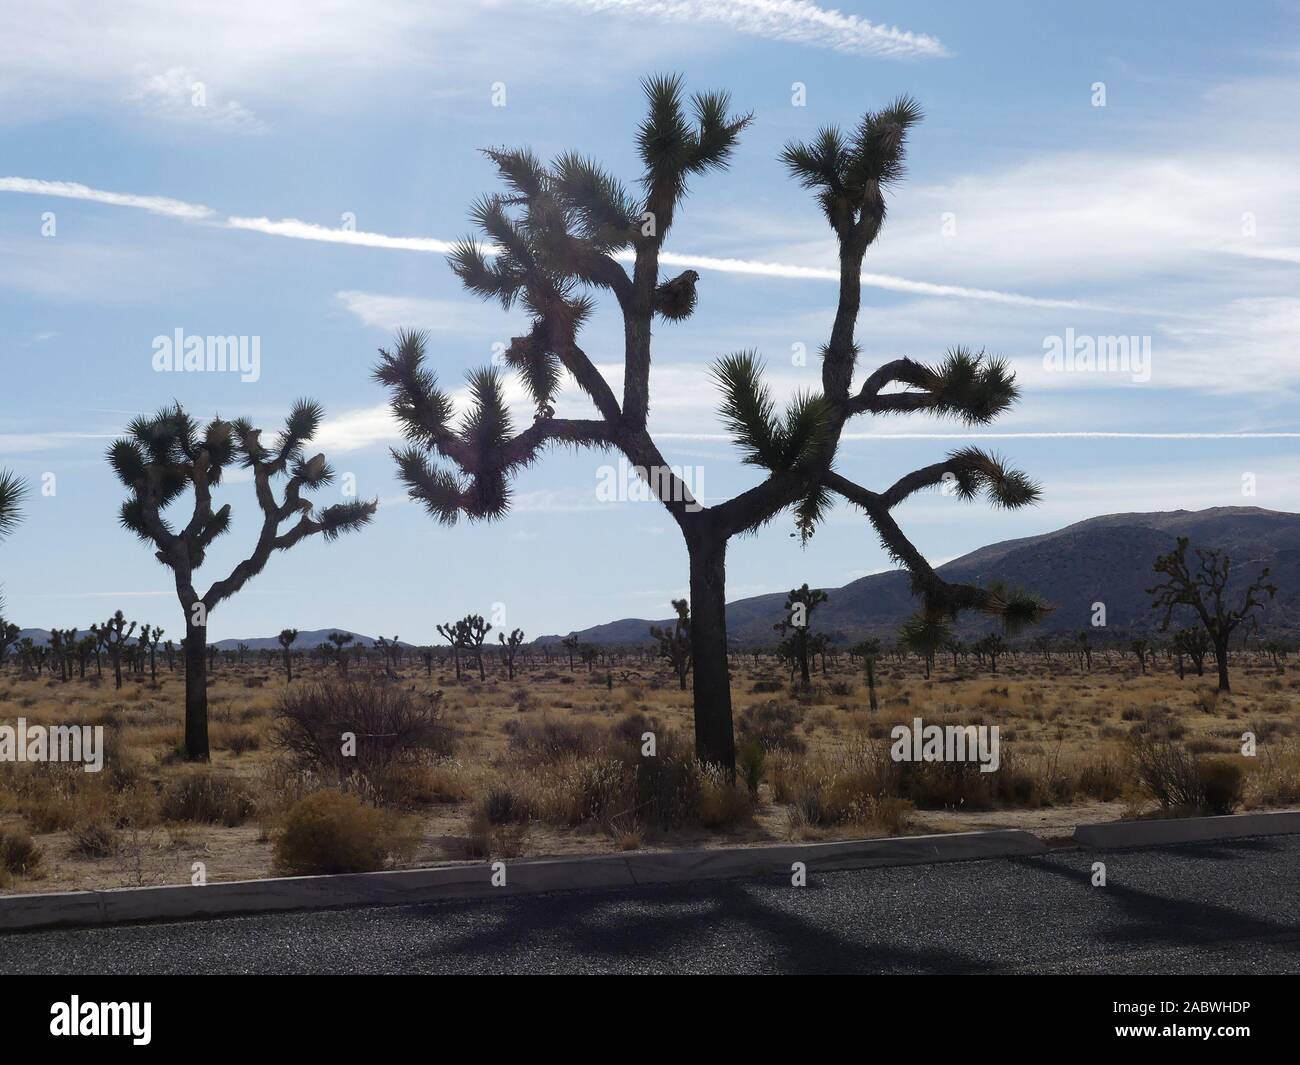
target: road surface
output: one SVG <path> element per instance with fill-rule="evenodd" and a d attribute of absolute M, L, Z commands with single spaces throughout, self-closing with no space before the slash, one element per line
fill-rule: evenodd
<path fill-rule="evenodd" d="M 0 936 L 0 972 L 7 973 L 1008 973 L 1300 973 L 1300 835 L 1105 853 L 1070 849 L 1039 857 L 815 874 L 802 889 L 776 877 L 528 896 Z M 1105 862 L 1106 887 L 1093 887 L 1093 862 Z"/>

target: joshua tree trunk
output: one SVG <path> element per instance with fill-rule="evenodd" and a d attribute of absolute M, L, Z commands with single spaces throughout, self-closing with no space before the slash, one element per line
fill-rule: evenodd
<path fill-rule="evenodd" d="M 186 759 L 190 761 L 206 761 L 209 757 L 209 748 L 207 724 L 207 696 L 206 691 L 207 659 L 206 628 L 187 624 L 184 655 L 185 661 L 185 747 Z"/>
<path fill-rule="evenodd" d="M 1214 650 L 1218 671 L 1218 691 L 1230 691 L 1230 685 L 1228 667 L 1228 639 L 1225 637 L 1221 639 L 1216 638 L 1214 642 Z"/>
<path fill-rule="evenodd" d="M 289 650 L 286 648 L 284 651 L 284 661 L 287 677 L 287 683 L 291 683 L 293 678 L 292 671 L 291 659 Z"/>
<path fill-rule="evenodd" d="M 873 657 L 867 656 L 865 664 L 866 678 L 869 691 L 869 705 L 872 712 L 878 711 L 878 703 L 875 684 L 875 661 Z"/>
<path fill-rule="evenodd" d="M 728 664 L 725 607 L 725 563 L 726 541 L 697 536 L 689 540 L 691 631 L 696 755 L 698 759 L 733 770 L 735 762 L 730 683 Z"/>

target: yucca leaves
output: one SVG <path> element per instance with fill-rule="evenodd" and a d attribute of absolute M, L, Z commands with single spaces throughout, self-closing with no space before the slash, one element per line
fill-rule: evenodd
<path fill-rule="evenodd" d="M 21 519 L 20 506 L 27 493 L 25 482 L 8 470 L 0 470 L 0 539 L 12 532 Z"/>
<path fill-rule="evenodd" d="M 826 441 L 829 409 L 820 395 L 813 393 L 798 393 L 779 419 L 769 388 L 762 381 L 762 366 L 754 352 L 748 351 L 721 358 L 712 369 L 712 374 L 723 396 L 719 412 L 736 445 L 742 451 L 742 462 L 776 472 L 791 471 L 819 456 Z"/>

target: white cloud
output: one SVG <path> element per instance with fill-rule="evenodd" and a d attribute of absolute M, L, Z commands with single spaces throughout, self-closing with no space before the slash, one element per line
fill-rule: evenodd
<path fill-rule="evenodd" d="M 426 330 L 438 332 L 460 332 L 494 330 L 496 334 L 504 334 L 510 331 L 503 321 L 499 307 L 488 307 L 478 302 L 465 299 L 448 300 L 365 292 L 357 290 L 346 290 L 335 293 L 335 300 L 364 324 L 390 333 L 400 328 Z"/>
<path fill-rule="evenodd" d="M 931 36 L 872 23 L 861 17 L 819 7 L 804 0 L 551 0 L 555 4 L 579 8 L 592 13 L 610 13 L 667 22 L 720 25 L 740 33 L 768 39 L 829 48 L 844 53 L 893 58 L 943 58 L 950 54 L 941 42 Z"/>
<path fill-rule="evenodd" d="M 189 67 L 174 66 L 161 73 L 142 75 L 127 94 L 127 99 L 139 105 L 142 110 L 154 117 L 203 125 L 227 132 L 246 133 L 262 132 L 266 127 L 255 115 L 236 100 L 222 98 Z"/>
<path fill-rule="evenodd" d="M 12 176 L 0 178 L 0 192 L 22 193 L 80 200 L 141 209 L 160 215 L 192 220 L 210 218 L 214 212 L 208 207 L 166 197 L 113 192 L 92 188 L 76 182 L 50 181 Z"/>

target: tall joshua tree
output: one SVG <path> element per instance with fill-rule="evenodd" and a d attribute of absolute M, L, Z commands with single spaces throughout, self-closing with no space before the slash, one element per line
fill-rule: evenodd
<path fill-rule="evenodd" d="M 831 468 L 842 431 L 855 415 L 927 411 L 987 423 L 1013 403 L 1018 392 L 1005 362 L 957 348 L 934 367 L 902 358 L 888 362 L 854 386 L 862 262 L 884 223 L 887 191 L 902 175 L 907 132 L 922 118 L 918 104 L 905 97 L 865 115 L 851 132 L 824 128 L 811 144 L 791 144 L 782 157 L 790 172 L 814 194 L 838 242 L 839 298 L 823 354 L 821 393 L 802 393 L 779 415 L 753 352 L 728 356 L 714 366 L 723 416 L 747 462 L 763 471 L 761 482 L 726 502 L 703 507 L 667 463 L 647 428 L 652 331 L 656 317 L 672 322 L 688 318 L 696 305 L 698 274 L 689 270 L 666 282 L 660 278 L 661 252 L 690 179 L 725 169 L 750 116 L 729 114 L 729 96 L 718 91 L 686 98 L 679 77 L 656 77 L 643 84 L 649 105 L 636 137 L 643 172 L 635 195 L 591 160 L 567 152 L 546 165 L 528 150 L 488 150 L 507 191 L 476 201 L 471 216 L 494 247 L 465 240 L 452 253 L 452 267 L 468 289 L 507 308 L 522 304 L 532 324 L 504 350 L 504 362 L 520 374 L 538 408 L 533 424 L 517 431 L 505 403 L 502 377 L 493 367 L 470 374 L 470 409 L 457 424 L 450 396 L 425 364 L 426 336 L 401 331 L 392 350 L 381 350 L 374 376 L 391 390 L 392 406 L 411 446 L 393 454 L 409 493 L 441 522 L 499 518 L 509 509 L 511 477 L 552 445 L 619 450 L 651 487 L 681 531 L 688 552 L 697 757 L 732 768 L 734 751 L 725 615 L 725 549 L 733 536 L 755 530 L 791 507 L 805 543 L 836 495 L 861 507 L 890 554 L 909 570 L 927 611 L 939 615 L 975 607 L 1020 622 L 1038 619 L 1040 603 L 942 580 L 898 527 L 890 512 L 917 491 L 951 481 L 962 499 L 984 492 L 997 504 L 1014 508 L 1036 501 L 1038 489 L 1028 478 L 973 447 L 906 475 L 884 491 L 871 491 Z M 624 343 L 621 400 L 579 342 L 580 330 L 594 310 L 593 290 L 611 293 L 621 312 Z M 554 417 L 554 400 L 566 373 L 591 402 L 597 416 L 580 419 Z"/>
<path fill-rule="evenodd" d="M 522 629 L 514 628 L 508 636 L 503 632 L 499 632 L 498 640 L 502 647 L 502 656 L 507 666 L 508 674 L 508 680 L 513 680 L 515 659 L 519 648 L 524 641 L 525 635 Z"/>
<path fill-rule="evenodd" d="M 130 638 L 136 627 L 136 622 L 127 622 L 121 610 L 117 610 L 104 624 L 91 626 L 91 631 L 108 654 L 115 674 L 115 689 L 120 689 L 122 685 L 121 670 L 121 660 L 126 640 Z"/>
<path fill-rule="evenodd" d="M 1165 579 L 1147 590 L 1153 597 L 1153 609 L 1161 612 L 1161 631 L 1168 631 L 1174 608 L 1181 606 L 1191 609 L 1208 635 L 1218 669 L 1218 690 L 1229 691 L 1228 648 L 1231 635 L 1244 622 L 1258 620 L 1251 616 L 1276 595 L 1277 587 L 1268 581 L 1270 570 L 1265 567 L 1245 588 L 1236 607 L 1226 601 L 1231 572 L 1231 559 L 1221 551 L 1195 548 L 1196 562 L 1188 560 L 1189 539 L 1179 536 L 1175 550 L 1156 559 L 1153 569 Z"/>
<path fill-rule="evenodd" d="M 783 634 L 790 633 L 787 638 L 790 651 L 799 667 L 802 684 L 806 687 L 811 684 L 809 661 L 811 648 L 810 627 L 813 613 L 817 606 L 827 601 L 829 597 L 824 590 L 813 590 L 805 583 L 798 589 L 793 589 L 788 593 L 785 605 L 786 617 L 773 627 Z"/>
<path fill-rule="evenodd" d="M 209 755 L 205 656 L 207 624 L 211 612 L 262 570 L 273 552 L 290 548 L 317 534 L 330 541 L 371 521 L 378 503 L 353 500 L 317 510 L 302 494 L 329 485 L 335 476 L 322 453 L 306 459 L 304 448 L 316 434 L 323 414 L 319 405 L 302 399 L 294 404 L 283 428 L 268 448 L 262 441 L 262 431 L 243 419 L 228 421 L 216 418 L 201 427 L 177 404 L 151 417 L 143 416 L 130 423 L 127 435 L 110 445 L 108 460 L 131 496 L 121 506 L 121 524 L 154 547 L 157 559 L 172 570 L 177 595 L 186 620 L 185 652 L 186 672 L 185 746 L 188 760 L 206 760 Z M 213 509 L 212 490 L 220 485 L 224 472 L 235 463 L 251 472 L 262 520 L 250 554 L 201 594 L 194 585 L 195 573 L 203 564 L 207 548 L 230 527 L 230 504 Z M 183 527 L 174 527 L 164 512 L 188 490 L 193 492 L 193 510 Z M 275 482 L 284 477 L 283 498 L 276 499 Z"/>

